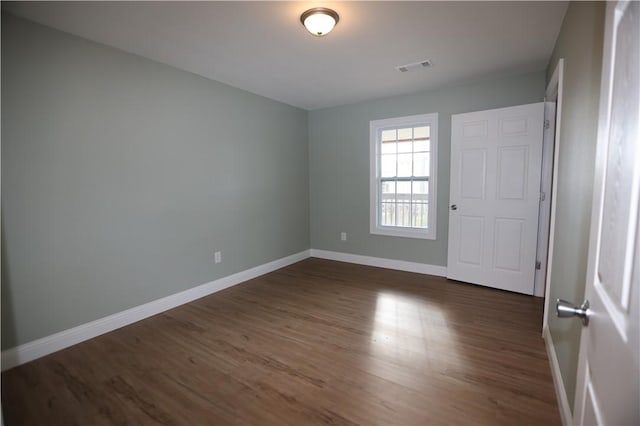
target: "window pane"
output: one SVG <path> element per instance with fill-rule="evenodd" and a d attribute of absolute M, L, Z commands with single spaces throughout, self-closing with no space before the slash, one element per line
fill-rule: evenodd
<path fill-rule="evenodd" d="M 415 153 L 413 158 L 414 164 L 414 168 L 413 172 L 414 172 L 413 176 L 430 176 L 429 171 L 430 173 L 430 162 L 429 164 L 430 157 L 430 153 Z"/>
<path fill-rule="evenodd" d="M 411 140 L 403 142 L 398 142 L 397 147 L 398 145 L 398 153 L 411 153 L 413 150 L 413 145 Z"/>
<path fill-rule="evenodd" d="M 397 194 L 398 200 L 405 200 L 410 201 L 411 191 L 411 182 L 397 182 Z"/>
<path fill-rule="evenodd" d="M 396 177 L 396 155 L 392 154 L 381 155 L 381 177 Z"/>
<path fill-rule="evenodd" d="M 413 196 L 413 201 L 421 201 L 426 202 L 428 199 L 428 190 L 429 186 L 427 181 L 413 181 L 412 184 L 413 192 L 412 190 Z"/>
<path fill-rule="evenodd" d="M 411 141 L 413 138 L 413 128 L 409 127 L 411 128 L 404 128 L 398 129 L 398 140 L 406 140 Z"/>
<path fill-rule="evenodd" d="M 381 225 L 386 226 L 395 226 L 395 211 L 396 207 L 395 203 L 381 203 Z"/>
<path fill-rule="evenodd" d="M 383 130 L 381 133 L 381 140 L 384 141 L 395 141 L 396 139 L 396 132 L 395 128 L 390 130 Z"/>
<path fill-rule="evenodd" d="M 412 174 L 412 153 L 406 154 L 398 154 L 397 159 L 398 157 L 398 167 L 397 176 L 402 177 L 410 177 Z"/>
<path fill-rule="evenodd" d="M 396 147 L 397 145 L 395 141 L 393 142 L 382 142 L 381 145 L 381 153 L 384 154 L 395 154 L 396 152 Z"/>
<path fill-rule="evenodd" d="M 421 140 L 415 140 L 414 143 L 414 152 L 421 152 L 430 151 L 430 141 L 429 139 L 423 140 L 425 139 Z"/>
<path fill-rule="evenodd" d="M 382 182 L 381 187 L 381 200 L 384 204 L 384 202 L 395 202 L 396 198 L 396 182 Z"/>
<path fill-rule="evenodd" d="M 396 226 L 407 227 L 411 227 L 411 201 L 405 202 L 397 202 L 397 221 Z"/>
<path fill-rule="evenodd" d="M 397 194 L 396 198 L 397 202 L 397 212 L 396 225 L 399 226 L 411 227 L 411 182 L 397 182 Z"/>
<path fill-rule="evenodd" d="M 419 152 L 430 151 L 430 126 L 424 126 L 420 127 L 414 127 L 414 152 Z"/>
<path fill-rule="evenodd" d="M 416 139 L 429 138 L 430 134 L 430 127 L 428 126 L 424 126 L 422 127 L 415 127 L 414 130 L 414 139 Z"/>
<path fill-rule="evenodd" d="M 420 228 L 427 228 L 428 224 L 428 204 L 424 202 L 413 202 L 412 205 L 412 213 L 413 227 Z"/>

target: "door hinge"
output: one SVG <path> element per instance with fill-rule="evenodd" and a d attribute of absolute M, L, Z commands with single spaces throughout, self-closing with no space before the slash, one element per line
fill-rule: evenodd
<path fill-rule="evenodd" d="M 544 192 L 540 192 L 540 199 L 541 203 L 543 201 L 545 201 L 546 197 L 546 193 Z"/>
<path fill-rule="evenodd" d="M 545 119 L 543 125 L 543 129 L 546 130 L 550 128 L 550 121 L 547 119 Z"/>
<path fill-rule="evenodd" d="M 541 261 L 536 261 L 535 264 L 535 268 L 536 270 L 540 270 L 541 268 Z"/>

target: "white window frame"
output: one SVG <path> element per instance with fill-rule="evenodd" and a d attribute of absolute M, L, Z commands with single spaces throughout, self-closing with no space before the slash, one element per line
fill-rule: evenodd
<path fill-rule="evenodd" d="M 436 236 L 437 196 L 437 158 L 438 136 L 438 113 L 415 115 L 370 121 L 370 234 L 435 240 Z M 429 190 L 428 199 L 428 221 L 427 228 L 418 228 L 381 225 L 380 212 L 381 203 L 380 198 L 380 169 L 381 131 L 401 127 L 417 127 L 426 125 L 430 127 L 430 173 L 428 183 Z"/>

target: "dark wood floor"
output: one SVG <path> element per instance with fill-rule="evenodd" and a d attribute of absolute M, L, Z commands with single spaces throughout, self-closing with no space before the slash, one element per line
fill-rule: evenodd
<path fill-rule="evenodd" d="M 219 424 L 292 425 L 321 424 L 341 425 L 439 425 L 450 424 L 523 425 L 548 425 L 561 424 L 541 332 L 542 299 L 509 293 L 428 276 L 310 258 L 296 264 L 2 373 L 2 404 L 6 425 L 81 425 L 124 424 L 201 425 Z"/>

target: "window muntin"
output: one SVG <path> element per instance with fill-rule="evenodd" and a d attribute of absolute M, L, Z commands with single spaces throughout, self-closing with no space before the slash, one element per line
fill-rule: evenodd
<path fill-rule="evenodd" d="M 416 116 L 374 121 L 370 122 L 371 142 L 371 232 L 375 234 L 393 235 L 410 237 L 435 239 L 435 167 L 437 140 L 437 114 Z"/>

